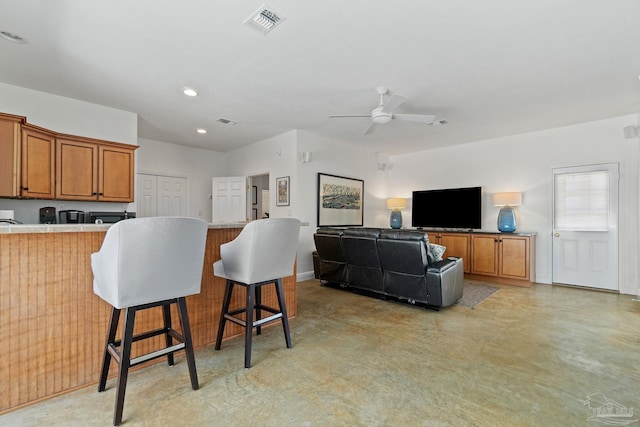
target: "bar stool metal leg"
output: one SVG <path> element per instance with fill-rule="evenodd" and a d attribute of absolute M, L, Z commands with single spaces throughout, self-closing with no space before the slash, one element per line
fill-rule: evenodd
<path fill-rule="evenodd" d="M 177 301 L 179 315 L 182 327 L 185 347 L 185 354 L 190 375 L 191 382 L 193 390 L 198 390 L 199 387 L 197 375 L 195 359 L 188 315 L 187 311 L 186 300 L 184 297 L 180 297 Z"/>
<path fill-rule="evenodd" d="M 119 370 L 117 380 L 116 393 L 117 395 L 116 400 L 114 420 L 114 426 L 121 425 L 128 372 L 130 365 L 131 348 L 133 341 L 133 333 L 135 316 L 137 311 L 136 307 L 125 308 L 124 326 L 123 337 L 121 343 L 121 358 L 119 366 Z"/>
<path fill-rule="evenodd" d="M 120 316 L 121 310 L 112 307 L 109 325 L 104 351 L 102 368 L 99 382 L 98 391 L 101 392 L 105 390 L 108 373 L 112 356 L 108 349 L 110 344 L 114 343 L 116 334 Z"/>
<path fill-rule="evenodd" d="M 245 329 L 245 368 L 250 368 L 251 364 L 251 350 L 253 330 L 254 318 L 255 290 L 256 290 L 255 285 L 250 285 L 246 287 L 246 295 L 245 320 L 246 324 Z"/>
<path fill-rule="evenodd" d="M 215 346 L 215 350 L 220 350 L 226 322 L 226 315 L 229 311 L 229 308 L 232 294 L 233 284 L 232 280 L 227 280 L 223 302 L 222 310 L 221 311 L 218 332 Z"/>
<path fill-rule="evenodd" d="M 291 340 L 285 301 L 284 293 L 283 288 L 282 279 L 277 279 L 276 285 L 277 297 L 278 302 L 280 311 L 282 314 L 282 323 L 284 331 L 286 344 L 287 348 L 291 348 L 292 344 Z"/>

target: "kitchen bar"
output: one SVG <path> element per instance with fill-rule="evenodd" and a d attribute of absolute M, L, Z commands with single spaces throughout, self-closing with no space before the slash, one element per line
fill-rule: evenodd
<path fill-rule="evenodd" d="M 0 225 L 0 343 L 0 376 L 3 385 L 0 389 L 0 413 L 82 387 L 97 383 L 110 311 L 110 307 L 93 293 L 90 254 L 99 250 L 109 225 L 79 224 L 46 224 L 42 225 Z M 224 291 L 224 280 L 213 276 L 212 263 L 220 258 L 219 251 L 220 245 L 234 239 L 242 229 L 243 223 L 210 224 L 206 244 L 201 293 L 186 298 L 195 348 L 200 348 L 214 344 Z M 295 317 L 297 313 L 296 273 L 294 269 L 294 274 L 284 279 L 285 296 L 289 318 Z M 136 325 L 140 330 L 156 328 L 162 323 L 161 311 L 155 309 L 140 313 Z M 157 337 L 157 341 L 140 341 L 133 345 L 134 356 L 163 346 L 162 337 Z M 243 334 L 243 328 L 230 323 L 225 330 L 225 338 Z M 234 294 L 232 307 L 244 306 L 244 295 L 241 288 L 239 294 Z M 263 294 L 264 303 L 277 305 L 274 293 L 270 289 Z"/>

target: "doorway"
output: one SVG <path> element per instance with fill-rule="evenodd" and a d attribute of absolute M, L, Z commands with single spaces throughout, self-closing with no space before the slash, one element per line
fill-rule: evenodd
<path fill-rule="evenodd" d="M 269 174 L 261 174 L 259 175 L 254 175 L 249 177 L 251 192 L 251 206 L 248 207 L 251 211 L 251 215 L 249 216 L 252 220 L 264 218 L 270 217 Z"/>
<path fill-rule="evenodd" d="M 564 284 L 610 290 L 618 290 L 618 202 L 619 164 L 605 164 L 553 169 L 553 254 L 552 279 L 554 283 Z"/>

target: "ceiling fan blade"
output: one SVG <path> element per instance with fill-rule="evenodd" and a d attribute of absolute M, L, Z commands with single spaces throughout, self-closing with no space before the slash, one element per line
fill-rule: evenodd
<path fill-rule="evenodd" d="M 371 114 L 366 114 L 368 115 L 330 115 L 329 118 L 371 118 Z"/>
<path fill-rule="evenodd" d="M 399 94 L 395 94 L 391 96 L 391 97 L 384 106 L 381 111 L 384 113 L 391 113 L 400 105 L 405 102 L 408 98 L 408 97 Z"/>
<path fill-rule="evenodd" d="M 364 133 L 364 135 L 368 135 L 374 132 L 377 126 L 376 123 L 371 123 L 371 124 L 366 130 Z"/>
<path fill-rule="evenodd" d="M 406 114 L 393 114 L 393 118 L 403 121 L 407 121 L 418 122 L 426 124 L 430 124 L 434 122 L 436 116 L 432 115 L 407 114 Z"/>

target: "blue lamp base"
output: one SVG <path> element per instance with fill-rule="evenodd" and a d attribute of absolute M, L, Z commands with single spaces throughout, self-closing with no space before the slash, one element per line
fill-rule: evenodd
<path fill-rule="evenodd" d="M 505 206 L 500 209 L 497 222 L 498 230 L 501 232 L 514 232 L 516 229 L 516 219 L 515 210 L 509 206 Z"/>
<path fill-rule="evenodd" d="M 391 210 L 390 221 L 390 227 L 393 229 L 400 229 L 402 226 L 402 215 L 400 210 L 393 210 L 392 212 Z"/>

